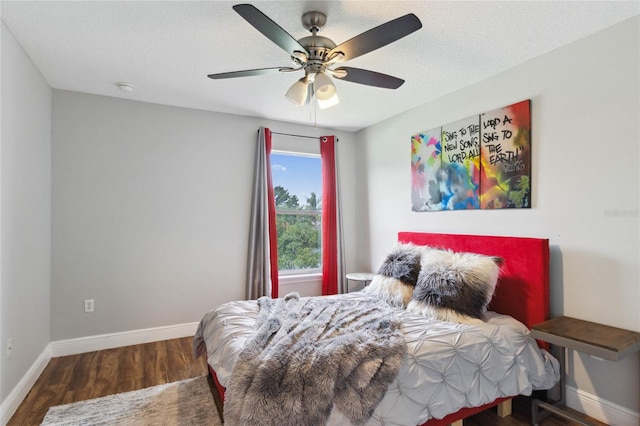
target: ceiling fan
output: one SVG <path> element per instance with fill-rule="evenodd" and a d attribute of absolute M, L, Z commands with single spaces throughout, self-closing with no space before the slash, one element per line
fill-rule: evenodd
<path fill-rule="evenodd" d="M 335 87 L 330 76 L 350 82 L 383 88 L 396 89 L 404 83 L 402 79 L 373 71 L 358 68 L 335 65 L 365 54 L 398 40 L 421 28 L 422 24 L 414 14 L 407 14 L 364 32 L 338 45 L 328 38 L 318 35 L 326 23 L 326 14 L 315 11 L 302 14 L 302 24 L 312 35 L 297 40 L 254 6 L 249 4 L 240 4 L 232 7 L 236 12 L 270 40 L 291 55 L 294 66 L 265 68 L 210 74 L 209 78 L 222 79 L 288 72 L 304 71 L 304 76 L 294 83 L 284 96 L 297 105 L 308 104 L 315 94 L 319 108 L 327 108 L 339 102 Z"/>

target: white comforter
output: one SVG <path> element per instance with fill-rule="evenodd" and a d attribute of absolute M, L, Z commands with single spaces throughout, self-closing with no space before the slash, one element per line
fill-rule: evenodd
<path fill-rule="evenodd" d="M 403 426 L 423 423 L 432 418 L 441 418 L 462 408 L 478 406 L 491 402 L 500 397 L 531 394 L 532 390 L 551 388 L 559 379 L 559 363 L 548 352 L 539 348 L 526 327 L 511 317 L 489 312 L 486 324 L 481 326 L 460 324 L 431 320 L 403 310 L 400 312 L 407 349 L 401 369 L 395 381 L 391 384 L 367 425 L 394 425 Z M 237 301 L 227 303 L 207 313 L 200 323 L 194 342 L 202 350 L 205 343 L 209 365 L 215 370 L 220 384 L 226 388 L 235 362 L 247 339 L 251 336 L 258 311 L 257 301 Z M 342 425 L 349 424 L 335 408 L 328 424 Z M 358 298 L 364 296 L 357 292 L 339 296 L 343 298 Z"/>

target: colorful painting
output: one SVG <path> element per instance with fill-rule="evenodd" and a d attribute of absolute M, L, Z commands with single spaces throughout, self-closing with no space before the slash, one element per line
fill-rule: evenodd
<path fill-rule="evenodd" d="M 434 129 L 419 133 L 411 137 L 411 176 L 412 180 L 411 201 L 413 211 L 430 211 L 475 209 L 530 208 L 531 202 L 530 119 L 530 101 L 526 100 L 494 111 L 474 116 Z"/>
<path fill-rule="evenodd" d="M 480 123 L 477 115 L 442 127 L 442 161 L 440 173 L 442 197 L 446 210 L 475 209 L 479 208 L 480 168 Z"/>
<path fill-rule="evenodd" d="M 481 155 L 482 161 L 482 169 L 480 202 L 482 209 L 520 208 L 531 208 L 531 188 L 530 113 L 530 101 L 526 100 L 507 107 L 488 112 L 481 115 L 482 137 Z"/>
<path fill-rule="evenodd" d="M 411 199 L 413 211 L 443 210 L 443 204 L 441 194 L 439 174 L 441 162 L 441 128 L 439 128 L 414 135 L 411 139 L 412 145 L 411 171 L 412 183 Z"/>

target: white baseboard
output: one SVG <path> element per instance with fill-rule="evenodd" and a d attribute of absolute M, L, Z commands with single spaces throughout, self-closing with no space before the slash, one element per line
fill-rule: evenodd
<path fill-rule="evenodd" d="M 121 332 L 50 342 L 0 406 L 0 425 L 5 425 L 11 418 L 51 359 L 55 357 L 65 356 L 100 350 L 177 338 L 193 336 L 197 330 L 198 322 Z"/>
<path fill-rule="evenodd" d="M 2 402 L 0 406 L 0 425 L 6 425 L 26 396 L 40 375 L 44 370 L 51 358 L 51 344 L 48 344 L 43 351 L 14 388 Z"/>
<path fill-rule="evenodd" d="M 631 410 L 570 386 L 566 386 L 566 402 L 567 406 L 596 419 L 610 425 L 621 426 L 635 426 L 640 425 L 640 413 Z"/>
<path fill-rule="evenodd" d="M 184 337 L 193 336 L 197 330 L 198 322 L 168 326 L 136 330 L 84 337 L 51 342 L 51 357 L 55 357 L 71 355 L 138 344 L 148 343 L 158 341 Z"/>

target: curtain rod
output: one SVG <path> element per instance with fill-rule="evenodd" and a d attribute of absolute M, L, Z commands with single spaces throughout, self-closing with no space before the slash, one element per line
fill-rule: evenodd
<path fill-rule="evenodd" d="M 287 133 L 281 133 L 279 132 L 271 131 L 271 134 L 287 136 L 303 138 L 314 139 L 321 139 L 324 137 L 316 136 L 318 137 L 304 135 L 300 135 Z M 335 141 L 338 142 L 339 142 L 339 140 L 336 136 Z"/>
<path fill-rule="evenodd" d="M 320 137 L 316 137 L 304 135 L 291 134 L 287 133 L 283 133 L 272 131 L 270 132 L 273 134 L 287 136 L 297 137 L 302 138 L 316 139 L 320 139 Z"/>

